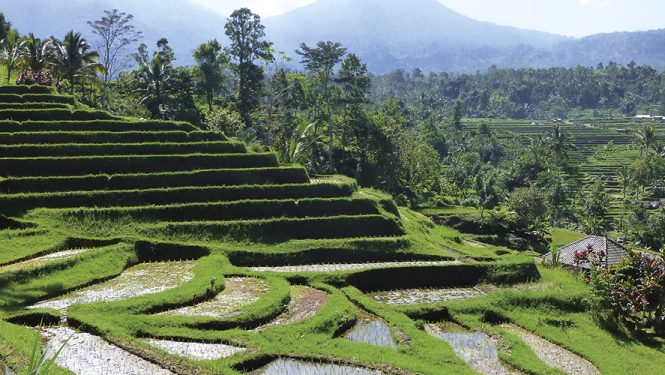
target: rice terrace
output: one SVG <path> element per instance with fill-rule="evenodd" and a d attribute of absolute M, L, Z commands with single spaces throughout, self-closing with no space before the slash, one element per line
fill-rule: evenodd
<path fill-rule="evenodd" d="M 240 2 L 228 17 L 205 1 L 174 0 L 160 33 L 181 33 L 172 44 L 151 26 L 142 6 L 123 1 L 90 0 L 91 8 L 71 3 L 58 8 L 46 0 L 25 0 L 45 13 L 28 20 L 18 0 L 2 0 L 0 16 L 0 374 L 360 374 L 665 374 L 665 73 L 635 46 L 630 62 L 623 61 L 619 46 L 613 55 L 590 54 L 599 65 L 567 61 L 549 50 L 586 43 L 586 39 L 506 27 L 463 17 L 436 0 L 415 0 L 417 12 L 396 0 L 318 1 L 263 20 Z M 371 25 L 370 7 L 384 23 L 399 10 L 410 22 L 396 23 L 405 30 L 438 15 L 457 27 L 482 31 L 487 44 L 445 52 L 470 67 L 494 53 L 511 56 L 470 73 L 457 65 L 438 65 L 422 56 L 442 56 L 433 43 L 428 53 L 390 50 L 398 59 L 340 38 L 343 43 L 306 39 L 281 51 L 288 34 L 278 21 L 328 24 L 360 14 Z M 198 17 L 193 32 L 218 19 L 218 38 L 190 45 L 178 17 Z M 71 14 L 64 39 L 41 37 L 40 16 Z M 527 66 L 499 38 L 518 38 Z M 406 56 L 424 68 L 380 70 L 383 64 L 404 64 Z M 544 65 L 535 58 L 546 53 L 555 65 Z M 356 30 L 353 38 L 377 37 Z"/>

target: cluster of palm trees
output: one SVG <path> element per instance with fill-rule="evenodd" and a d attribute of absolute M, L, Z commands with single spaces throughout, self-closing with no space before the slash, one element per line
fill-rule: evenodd
<path fill-rule="evenodd" d="M 86 81 L 94 78 L 104 68 L 98 62 L 99 54 L 91 50 L 90 46 L 80 33 L 72 31 L 68 32 L 62 41 L 52 37 L 44 39 L 37 38 L 31 33 L 26 36 L 21 37 L 16 30 L 11 30 L 0 43 L 0 62 L 7 68 L 7 84 L 9 84 L 12 74 L 21 71 L 29 72 L 34 74 L 47 70 L 52 71 L 58 80 L 66 80 L 69 85 L 69 91 L 73 94 L 75 87 L 79 86 L 84 89 Z"/>

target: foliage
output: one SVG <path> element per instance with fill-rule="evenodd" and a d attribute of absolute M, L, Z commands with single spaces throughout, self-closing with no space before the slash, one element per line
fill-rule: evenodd
<path fill-rule="evenodd" d="M 265 32 L 259 16 L 246 8 L 241 8 L 232 13 L 225 26 L 225 32 L 231 41 L 229 53 L 235 62 L 234 67 L 238 78 L 237 93 L 237 100 L 238 110 L 248 127 L 252 122 L 250 115 L 258 103 L 258 97 L 261 90 L 264 74 L 262 68 L 256 65 L 255 61 L 259 59 L 270 62 L 274 59 L 270 49 L 271 43 L 264 40 Z"/>
<path fill-rule="evenodd" d="M 514 226 L 517 231 L 528 232 L 541 229 L 546 225 L 548 210 L 545 197 L 539 188 L 535 187 L 519 188 L 514 190 L 510 195 L 508 203 L 508 207 L 513 213 L 513 220 Z"/>
<path fill-rule="evenodd" d="M 96 72 L 103 68 L 97 61 L 100 55 L 95 51 L 90 51 L 90 46 L 80 33 L 77 33 L 72 30 L 68 32 L 62 42 L 58 41 L 53 41 L 53 66 L 57 75 L 69 82 L 70 86 L 70 94 L 73 94 L 77 83 L 81 83 L 87 78 L 95 77 Z"/>
<path fill-rule="evenodd" d="M 205 96 L 209 111 L 213 110 L 213 103 L 214 97 L 222 91 L 226 78 L 224 70 L 225 66 L 228 62 L 228 56 L 223 53 L 221 44 L 216 40 L 212 40 L 200 45 L 194 52 L 193 55 L 197 65 L 194 72 L 197 90 L 201 94 Z"/>
<path fill-rule="evenodd" d="M 609 230 L 607 216 L 610 202 L 610 198 L 605 189 L 604 181 L 597 179 L 582 195 L 580 199 L 580 216 L 582 220 L 582 224 L 586 232 L 590 234 L 604 234 Z"/>
<path fill-rule="evenodd" d="M 104 16 L 96 20 L 86 22 L 90 27 L 97 38 L 95 46 L 99 54 L 99 61 L 101 68 L 103 89 L 102 94 L 102 101 L 105 106 L 107 103 L 109 94 L 108 89 L 109 81 L 117 77 L 119 72 L 129 67 L 131 59 L 127 52 L 128 48 L 138 41 L 142 38 L 142 32 L 137 30 L 132 23 L 133 19 L 133 15 L 115 9 L 111 10 L 104 10 Z"/>
<path fill-rule="evenodd" d="M 637 252 L 632 254 L 615 268 L 607 268 L 597 267 L 591 272 L 590 279 L 591 292 L 587 300 L 591 309 L 598 318 L 625 325 L 632 330 L 644 329 L 648 328 L 653 329 L 660 334 L 665 334 L 665 264 L 662 259 L 654 256 Z"/>

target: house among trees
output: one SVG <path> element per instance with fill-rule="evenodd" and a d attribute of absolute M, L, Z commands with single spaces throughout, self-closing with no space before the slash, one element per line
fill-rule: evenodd
<path fill-rule="evenodd" d="M 558 262 L 562 265 L 587 269 L 591 268 L 591 262 L 595 259 L 601 262 L 604 267 L 612 266 L 618 263 L 628 255 L 628 250 L 613 240 L 605 236 L 599 236 L 591 235 L 565 246 L 560 249 Z M 552 253 L 541 256 L 542 261 L 552 262 Z"/>

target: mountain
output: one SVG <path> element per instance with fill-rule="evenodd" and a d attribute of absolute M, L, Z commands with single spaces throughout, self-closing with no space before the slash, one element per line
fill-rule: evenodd
<path fill-rule="evenodd" d="M 502 49 L 528 44 L 537 48 L 548 48 L 568 38 L 561 36 L 509 27 L 474 20 L 454 12 L 436 0 L 418 0 L 414 1 L 390 0 L 318 0 L 317 2 L 282 15 L 265 20 L 266 30 L 276 48 L 291 52 L 302 42 L 313 44 L 321 40 L 339 41 L 351 51 L 356 51 L 370 66 L 375 71 L 385 71 L 397 67 L 416 68 L 454 67 L 444 61 L 452 58 L 444 55 L 463 53 L 482 58 L 486 47 Z"/>
<path fill-rule="evenodd" d="M 267 38 L 275 43 L 275 48 L 293 56 L 301 41 L 312 45 L 321 40 L 338 41 L 365 61 L 373 73 L 381 73 L 400 68 L 408 70 L 418 68 L 427 71 L 473 72 L 495 65 L 499 67 L 540 67 L 586 65 L 591 66 L 607 62 L 648 64 L 660 69 L 665 67 L 665 29 L 641 32 L 600 34 L 578 39 L 477 21 L 456 13 L 436 0 L 319 0 L 314 3 L 276 17 L 265 19 Z M 52 35 L 60 38 L 70 29 L 81 31 L 90 39 L 91 35 L 86 21 L 101 17 L 103 10 L 116 8 L 134 15 L 136 27 L 144 32 L 144 42 L 152 46 L 162 36 L 167 37 L 176 52 L 177 64 L 192 64 L 191 52 L 198 44 L 213 38 L 228 44 L 224 31 L 226 17 L 187 0 L 69 0 L 64 2 L 49 0 L 2 0 L 1 10 L 22 33 L 32 32 L 41 37 Z"/>
<path fill-rule="evenodd" d="M 276 48 L 292 53 L 302 41 L 312 45 L 320 40 L 339 41 L 350 50 L 357 53 L 373 72 L 386 72 L 399 67 L 409 70 L 417 68 L 427 71 L 473 72 L 486 69 L 493 65 L 500 67 L 540 67 L 586 65 L 594 66 L 599 63 L 613 61 L 624 64 L 633 61 L 665 69 L 665 29 L 646 32 L 602 34 L 579 39 L 477 21 L 456 13 L 436 0 L 319 0 L 313 4 L 299 8 L 283 15 L 265 20 L 267 31 Z"/>

